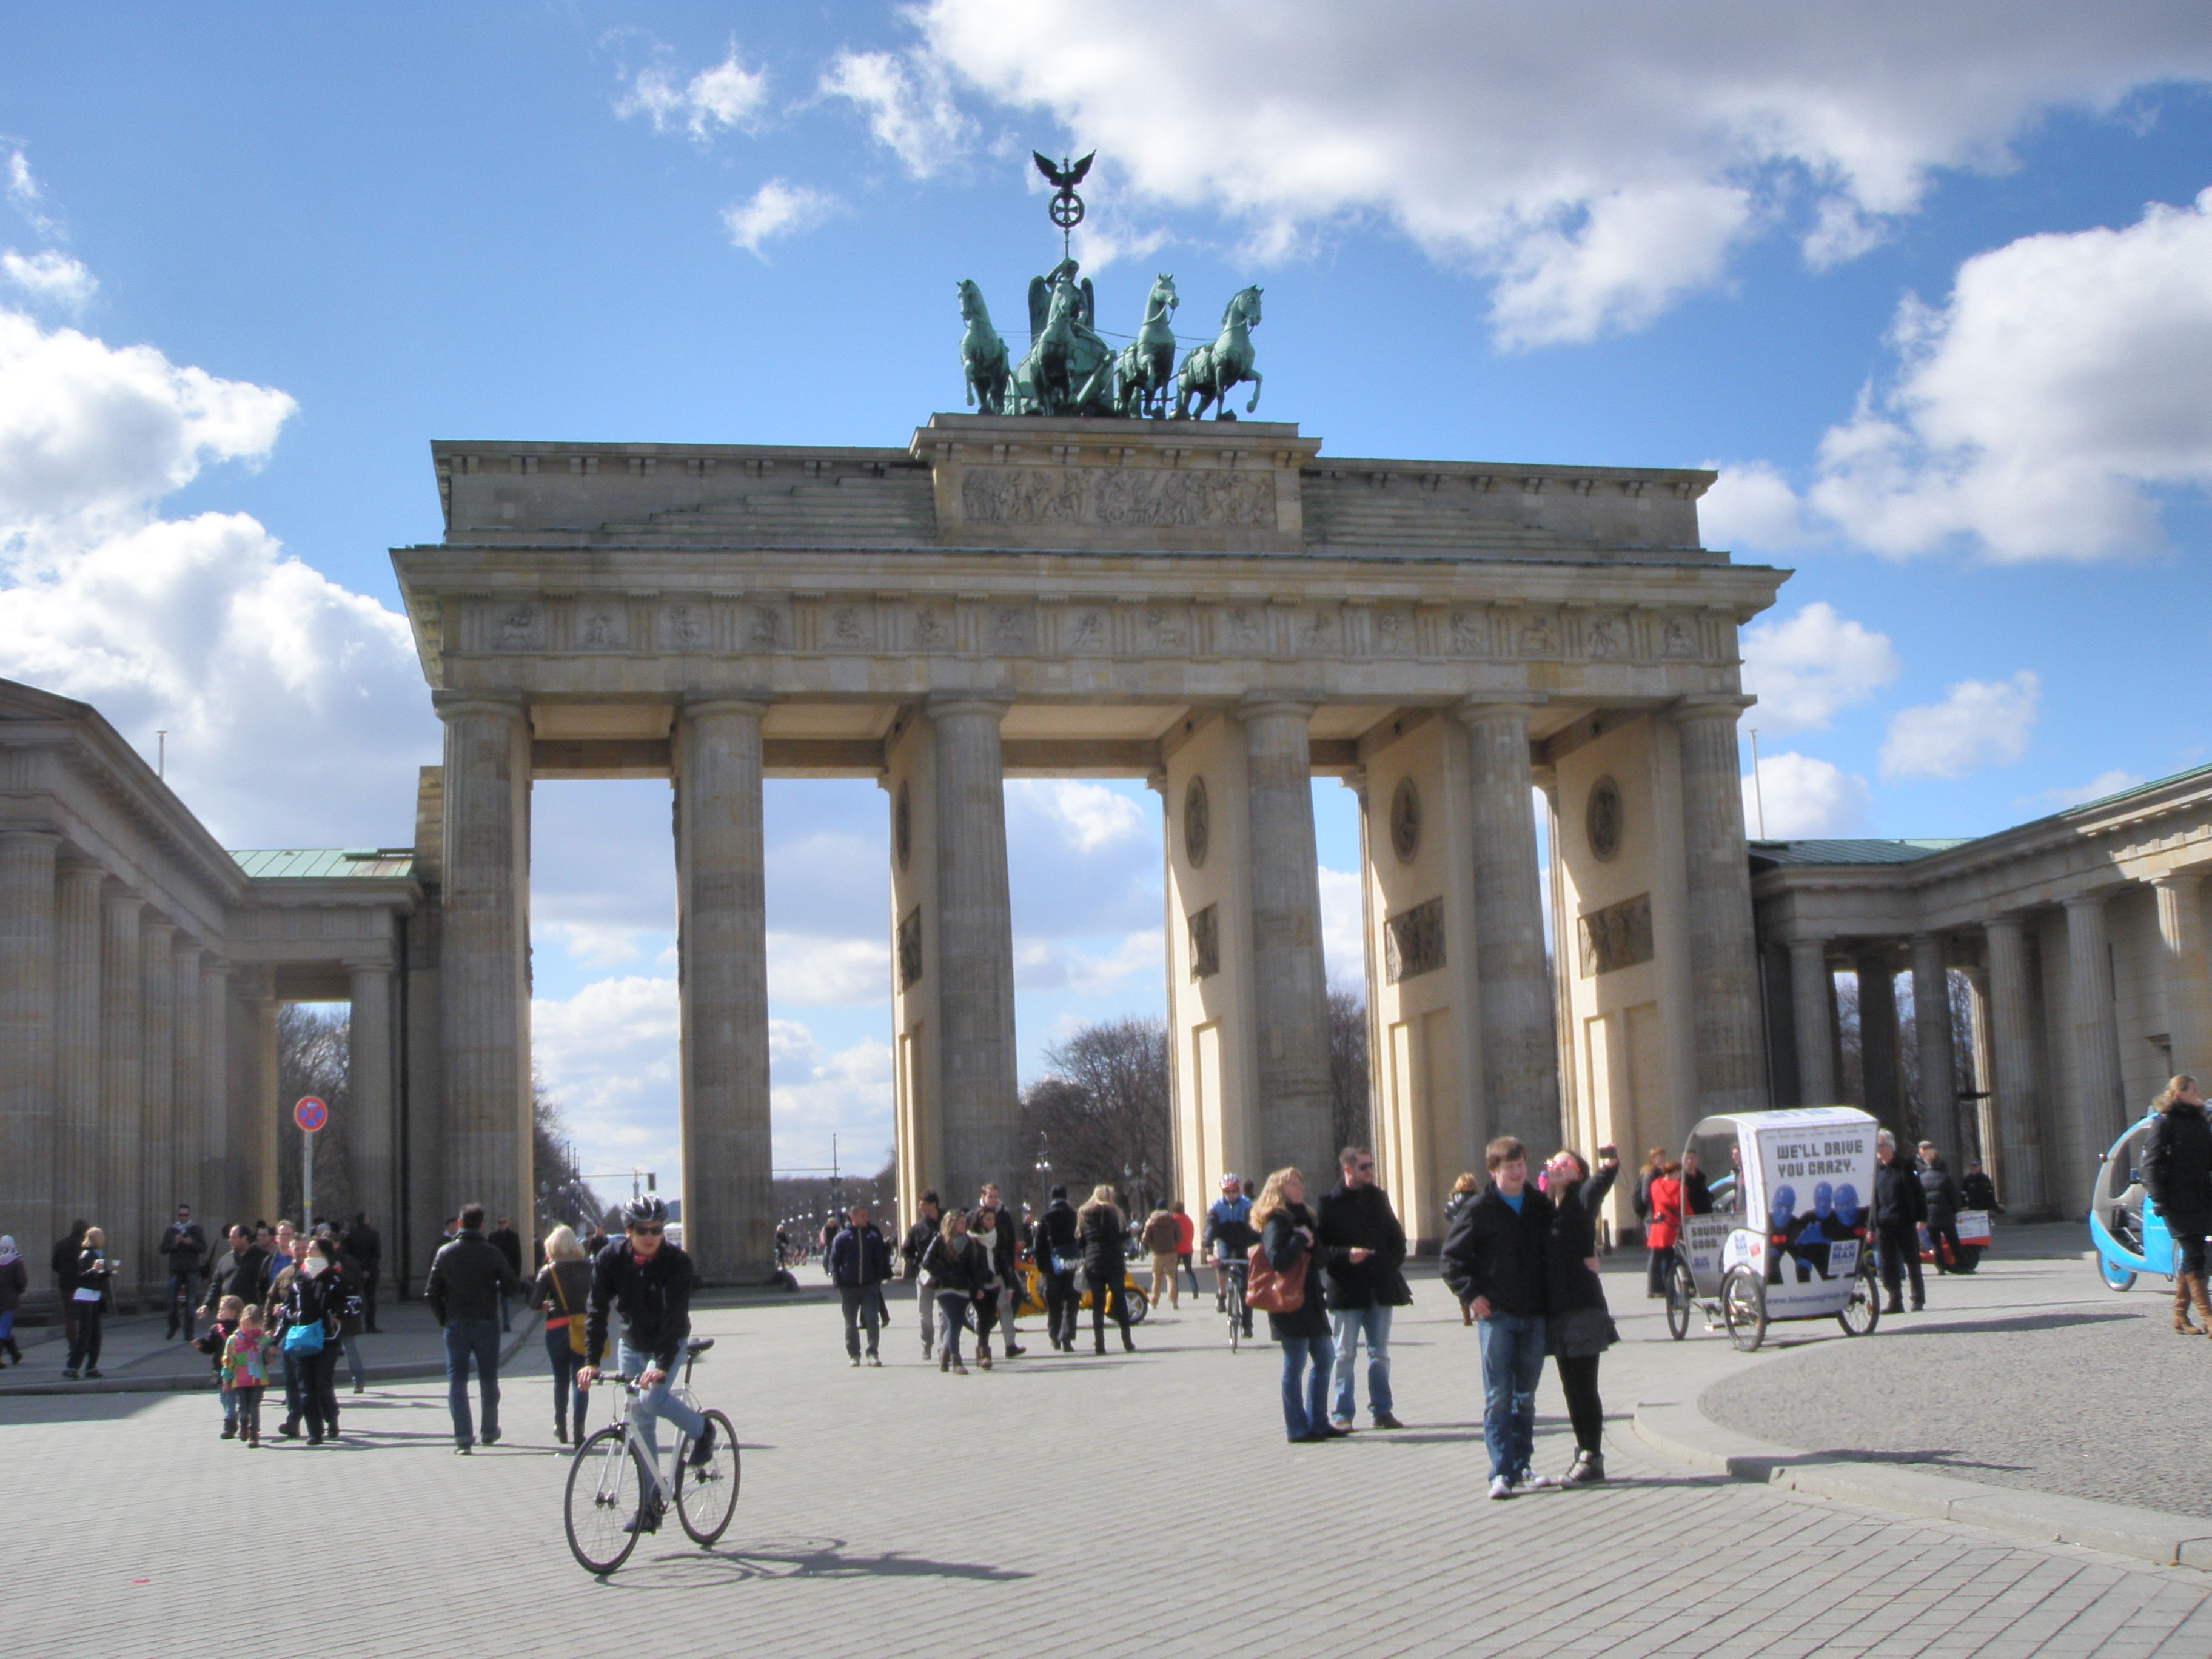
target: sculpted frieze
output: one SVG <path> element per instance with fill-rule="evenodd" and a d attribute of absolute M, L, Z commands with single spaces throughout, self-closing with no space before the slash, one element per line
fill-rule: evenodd
<path fill-rule="evenodd" d="M 1121 527 L 1273 528 L 1277 520 L 1273 477 L 1262 474 L 1138 468 L 1118 469 L 980 466 L 969 468 L 961 479 L 962 509 L 969 522 L 1010 524 L 1086 524 Z"/>
<path fill-rule="evenodd" d="M 579 649 L 598 651 L 623 649 L 628 645 L 628 617 L 626 606 L 606 600 L 588 600 L 578 605 L 574 624 L 574 641 Z"/>

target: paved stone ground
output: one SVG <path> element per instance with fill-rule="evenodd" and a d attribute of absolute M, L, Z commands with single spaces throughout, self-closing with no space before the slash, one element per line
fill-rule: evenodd
<path fill-rule="evenodd" d="M 708 1310 L 700 1324 L 721 1340 L 697 1382 L 742 1425 L 745 1485 L 735 1525 L 712 1554 L 665 1535 L 604 1584 L 576 1568 L 561 1538 L 561 1479 L 543 1375 L 510 1379 L 505 1444 L 465 1460 L 452 1455 L 439 1386 L 381 1388 L 346 1413 L 343 1449 L 244 1451 L 218 1439 L 216 1401 L 197 1395 L 0 1400 L 0 1459 L 18 1496 L 9 1559 L 8 1639 L 16 1651 L 163 1656 L 240 1623 L 291 1652 L 448 1656 L 491 1642 L 556 1651 L 627 1639 L 667 1655 L 861 1656 L 939 1649 L 1190 1653 L 1261 1643 L 1359 1655 L 1764 1656 L 2200 1656 L 2212 1650 L 2212 1577 L 1784 1496 L 1657 1462 L 1619 1425 L 1609 1489 L 1486 1503 L 1474 1341 L 1432 1280 L 1400 1321 L 1395 1370 L 1406 1431 L 1312 1448 L 1283 1443 L 1273 1347 L 1229 1354 L 1217 1321 L 1188 1313 L 1141 1328 L 1135 1357 L 1063 1358 L 1042 1347 L 992 1374 L 950 1378 L 921 1365 L 909 1304 L 899 1304 L 880 1371 L 845 1368 L 835 1308 L 811 1303 Z M 1607 1402 L 1624 1419 L 1638 1397 L 1684 1399 L 1747 1363 L 1715 1338 L 1668 1344 L 1630 1270 L 1609 1276 L 1627 1340 L 1607 1359 Z M 283 1570 L 224 1540 L 239 1525 L 322 1552 L 313 1571 Z M 1560 1403 L 1547 1377 L 1538 1458 L 1555 1469 L 1569 1457 Z"/>
<path fill-rule="evenodd" d="M 1713 1386 L 1698 1399 L 1705 1415 L 1738 1431 L 1800 1448 L 1919 1466 L 1979 1481 L 2212 1517 L 2212 1459 L 2207 1456 L 2200 1402 L 2212 1386 L 2212 1340 L 2179 1338 L 2170 1329 L 2171 1293 L 2164 1280 L 2146 1279 L 2124 1296 L 2100 1287 L 2085 1261 L 2021 1261 L 1994 1256 L 1970 1278 L 1929 1279 L 1927 1311 L 1884 1320 L 1871 1340 L 1813 1345 Z"/>

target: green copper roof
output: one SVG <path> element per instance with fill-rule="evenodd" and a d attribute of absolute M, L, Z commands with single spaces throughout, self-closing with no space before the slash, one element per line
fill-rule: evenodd
<path fill-rule="evenodd" d="M 338 878 L 409 878 L 413 873 L 414 849 L 410 847 L 393 848 L 232 850 L 231 854 L 248 877 L 257 878 L 325 879 Z"/>
<path fill-rule="evenodd" d="M 1897 840 L 1861 839 L 1810 840 L 1778 842 L 1752 841 L 1748 845 L 1752 857 L 1774 864 L 1796 866 L 1882 865 L 1907 863 L 1966 843 L 1966 838 Z"/>

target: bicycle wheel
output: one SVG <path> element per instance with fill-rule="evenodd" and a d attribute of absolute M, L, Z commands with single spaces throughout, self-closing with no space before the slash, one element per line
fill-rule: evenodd
<path fill-rule="evenodd" d="M 1232 1352 L 1239 1352 L 1243 1322 L 1246 1317 L 1241 1285 L 1232 1277 L 1226 1290 L 1224 1300 Z"/>
<path fill-rule="evenodd" d="M 1671 1265 L 1666 1281 L 1665 1310 L 1669 1334 L 1674 1340 L 1681 1341 L 1687 1334 L 1692 1310 L 1696 1297 L 1694 1280 L 1688 1267 L 1678 1261 Z"/>
<path fill-rule="evenodd" d="M 1720 1290 L 1723 1320 L 1732 1344 L 1741 1352 L 1755 1352 L 1762 1343 L 1768 1325 L 1763 1279 L 1743 1267 L 1732 1268 L 1724 1278 Z"/>
<path fill-rule="evenodd" d="M 678 1457 L 675 1482 L 676 1508 L 684 1532 L 702 1548 L 710 1547 L 728 1527 L 738 1497 L 740 1482 L 740 1457 L 737 1437 L 728 1417 L 717 1409 L 702 1413 L 715 1430 L 715 1443 L 708 1463 L 698 1468 L 690 1468 L 687 1457 Z"/>
<path fill-rule="evenodd" d="M 639 1533 L 624 1528 L 641 1518 L 646 1495 L 653 1487 L 652 1477 L 629 1444 L 624 1427 L 612 1425 L 593 1434 L 575 1450 L 568 1478 L 565 1501 L 566 1533 L 570 1549 L 580 1565 L 598 1577 L 611 1574 L 625 1561 L 635 1546 Z"/>

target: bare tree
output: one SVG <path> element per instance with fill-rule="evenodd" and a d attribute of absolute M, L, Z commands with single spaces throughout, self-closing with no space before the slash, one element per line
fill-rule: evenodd
<path fill-rule="evenodd" d="M 1045 1053 L 1049 1073 L 1026 1091 L 1022 1103 L 1023 1142 L 1028 1154 L 1021 1183 L 1025 1189 L 1048 1184 L 1036 1168 L 1042 1163 L 1050 1179 L 1073 1186 L 1114 1183 L 1131 1209 L 1142 1208 L 1166 1194 L 1170 1168 L 1170 1109 L 1167 1036 L 1164 1023 L 1157 1018 L 1133 1017 L 1085 1026 Z M 1034 1202 L 1042 1198 L 1042 1190 L 1024 1193 Z"/>
<path fill-rule="evenodd" d="M 328 1127 L 317 1133 L 314 1180 L 315 1219 L 349 1217 L 356 1206 L 349 1138 L 353 1126 L 349 1087 L 349 1011 L 342 1005 L 333 1008 L 302 1004 L 283 1004 L 276 1017 L 280 1111 L 278 1133 L 278 1202 L 280 1216 L 295 1218 L 301 1214 L 303 1132 L 296 1126 L 292 1109 L 295 1102 L 309 1095 L 322 1100 L 329 1109 Z"/>
<path fill-rule="evenodd" d="M 1346 986 L 1332 987 L 1328 994 L 1328 1030 L 1334 1150 L 1352 1146 L 1371 1146 L 1373 1130 L 1370 1102 L 1370 1076 L 1366 1004 L 1362 992 Z"/>
<path fill-rule="evenodd" d="M 544 1076 L 532 1074 L 532 1143 L 534 1195 L 539 1224 L 549 1231 L 554 1224 L 576 1225 L 601 1215 L 605 1207 L 597 1193 L 583 1180 L 559 1105 Z"/>

